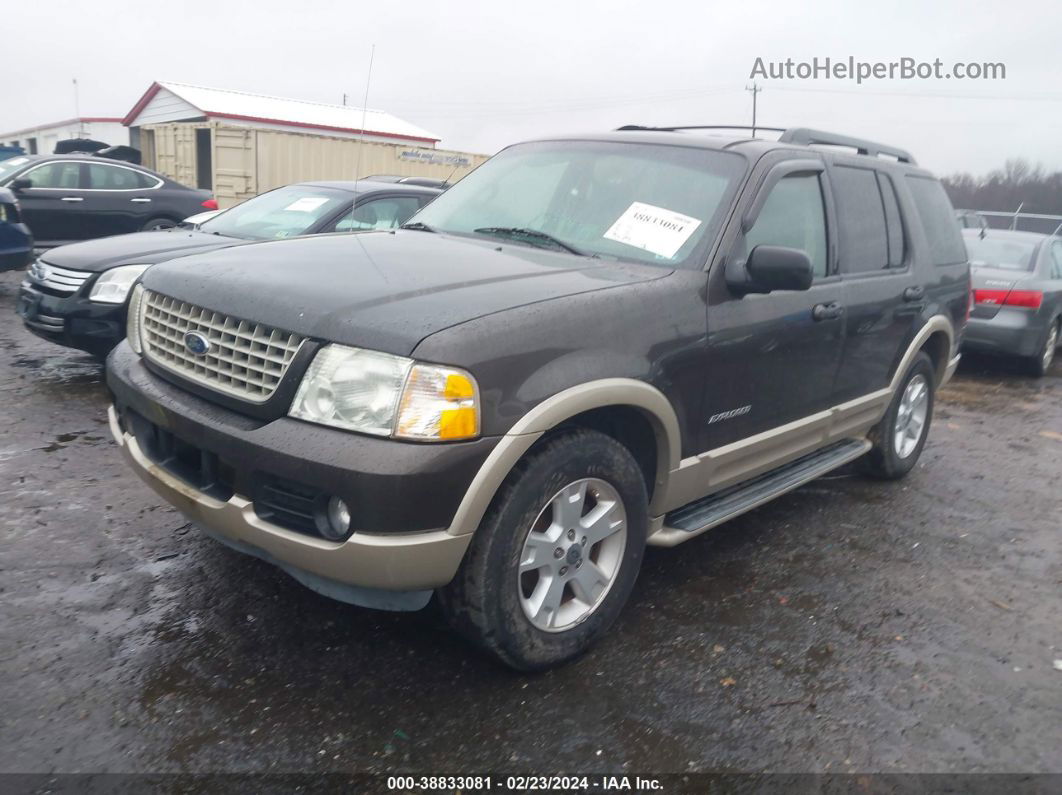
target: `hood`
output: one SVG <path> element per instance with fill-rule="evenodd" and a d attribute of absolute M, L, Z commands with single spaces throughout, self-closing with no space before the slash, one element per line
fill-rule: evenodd
<path fill-rule="evenodd" d="M 150 268 L 143 279 L 146 288 L 225 314 L 307 336 L 407 356 L 421 340 L 437 331 L 478 317 L 535 302 L 658 278 L 672 272 L 664 268 L 588 258 L 485 239 L 481 240 L 419 231 L 402 231 L 317 236 L 234 247 Z"/>
<path fill-rule="evenodd" d="M 190 230 L 175 230 L 143 232 L 103 238 L 65 245 L 50 250 L 42 255 L 43 261 L 60 267 L 93 272 L 101 272 L 120 265 L 131 264 L 153 264 L 189 254 L 250 242 L 242 239 L 211 234 Z"/>

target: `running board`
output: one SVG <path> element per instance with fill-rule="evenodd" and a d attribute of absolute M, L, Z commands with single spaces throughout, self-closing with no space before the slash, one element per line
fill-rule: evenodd
<path fill-rule="evenodd" d="M 672 511 L 664 517 L 663 526 L 649 537 L 648 543 L 655 546 L 673 546 L 753 509 L 826 473 L 864 454 L 872 446 L 868 440 L 846 439 L 804 456 L 749 480 Z"/>

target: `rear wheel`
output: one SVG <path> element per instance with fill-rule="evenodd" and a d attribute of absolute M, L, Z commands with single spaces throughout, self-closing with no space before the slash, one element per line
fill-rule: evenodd
<path fill-rule="evenodd" d="M 1039 353 L 1028 360 L 1028 370 L 1035 377 L 1042 377 L 1047 373 L 1054 359 L 1059 340 L 1059 327 L 1062 320 L 1055 319 L 1047 329 L 1043 343 Z"/>
<path fill-rule="evenodd" d="M 156 217 L 158 218 L 153 218 L 146 222 L 142 228 L 142 231 L 155 231 L 169 229 L 176 227 L 177 222 L 172 219 L 163 217 Z"/>
<path fill-rule="evenodd" d="M 553 438 L 519 464 L 503 486 L 476 533 L 471 548 L 453 582 L 439 592 L 441 608 L 456 629 L 508 665 L 521 670 L 541 670 L 573 659 L 588 649 L 615 621 L 633 588 L 644 551 L 648 519 L 647 494 L 640 467 L 628 450 L 614 439 L 595 431 L 579 430 Z"/>
<path fill-rule="evenodd" d="M 932 361 L 925 352 L 919 352 L 905 374 L 904 378 L 881 422 L 869 434 L 874 446 L 861 461 L 862 470 L 871 476 L 883 479 L 897 479 L 906 475 L 915 465 L 925 444 L 933 412 L 935 384 L 935 374 Z"/>

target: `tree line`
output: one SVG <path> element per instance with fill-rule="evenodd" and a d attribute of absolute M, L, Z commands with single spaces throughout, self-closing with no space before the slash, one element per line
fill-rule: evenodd
<path fill-rule="evenodd" d="M 1058 215 L 1062 215 L 1062 171 L 1047 172 L 1040 164 L 1032 165 L 1024 159 L 1016 158 L 1007 160 L 1003 168 L 979 177 L 966 173 L 959 173 L 944 177 L 942 181 L 955 208 L 992 211 L 1015 211 L 1022 204 L 1022 212 Z"/>

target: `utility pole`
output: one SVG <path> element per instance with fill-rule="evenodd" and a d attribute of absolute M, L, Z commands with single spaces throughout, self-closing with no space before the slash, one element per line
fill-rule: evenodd
<path fill-rule="evenodd" d="M 342 104 L 345 106 L 347 105 L 347 95 L 348 94 L 344 93 L 343 94 Z"/>
<path fill-rule="evenodd" d="M 75 116 L 78 129 L 78 137 L 85 137 L 80 115 L 79 92 L 78 82 L 76 78 L 72 78 L 75 104 Z"/>
<path fill-rule="evenodd" d="M 756 135 L 757 115 L 757 94 L 761 92 L 764 89 L 758 87 L 754 81 L 751 86 L 746 86 L 745 90 L 752 92 L 752 136 L 754 139 Z"/>

